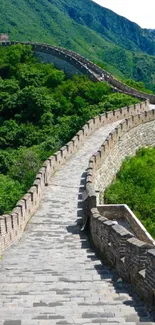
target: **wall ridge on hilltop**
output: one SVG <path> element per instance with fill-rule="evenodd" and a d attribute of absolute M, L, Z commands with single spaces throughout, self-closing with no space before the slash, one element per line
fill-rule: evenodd
<path fill-rule="evenodd" d="M 88 60 L 79 54 L 73 51 L 63 48 L 45 44 L 40 43 L 24 42 L 15 41 L 13 42 L 6 42 L 4 41 L 0 43 L 3 46 L 8 46 L 20 43 L 20 44 L 31 45 L 34 51 L 35 52 L 39 52 L 46 53 L 47 55 L 51 53 L 53 55 L 58 58 L 67 62 L 72 66 L 78 71 L 89 76 L 93 81 L 107 81 L 113 87 L 114 91 L 117 91 L 125 93 L 136 97 L 145 100 L 143 99 L 147 99 L 151 102 L 149 103 L 155 104 L 155 95 L 151 95 L 137 90 L 131 87 L 130 87 L 117 79 L 109 73 L 94 63 Z M 58 64 L 59 66 L 60 62 L 60 60 Z"/>

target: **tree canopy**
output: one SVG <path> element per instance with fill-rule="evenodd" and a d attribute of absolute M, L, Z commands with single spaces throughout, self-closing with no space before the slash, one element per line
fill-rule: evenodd
<path fill-rule="evenodd" d="M 63 71 L 57 69 L 51 64 L 39 63 L 33 54 L 31 46 L 18 44 L 10 47 L 0 47 L 0 176 L 0 185 L 3 180 L 4 185 L 1 186 L 0 203 L 0 213 L 8 212 L 12 209 L 16 202 L 28 189 L 31 185 L 38 170 L 42 162 L 55 152 L 75 135 L 75 134 L 85 123 L 89 119 L 100 113 L 128 105 L 138 102 L 138 100 L 124 94 L 114 93 L 109 85 L 104 82 L 98 82 L 94 83 L 85 76 L 74 76 L 71 80 L 66 76 Z M 7 191 L 8 201 L 11 197 L 9 205 L 4 203 L 6 195 L 5 191 Z M 6 182 L 11 182 L 9 187 Z M 12 192 L 14 186 L 17 188 Z"/>
<path fill-rule="evenodd" d="M 115 203 L 122 204 L 127 204 L 135 214 L 139 218 L 151 235 L 155 238 L 155 148 L 142 148 L 137 151 L 137 156 L 128 158 L 124 161 L 119 172 L 118 172 L 116 176 L 116 180 L 106 189 L 104 197 L 105 199 L 105 203 L 111 204 Z"/>

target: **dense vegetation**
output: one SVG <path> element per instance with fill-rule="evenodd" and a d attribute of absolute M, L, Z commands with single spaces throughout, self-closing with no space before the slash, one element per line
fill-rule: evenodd
<path fill-rule="evenodd" d="M 57 150 L 69 140 L 80 128 L 87 120 L 96 115 L 105 111 L 113 109 L 137 102 L 138 100 L 129 96 L 122 94 L 113 93 L 110 87 L 107 83 L 94 83 L 84 76 L 79 77 L 75 76 L 72 80 L 67 78 L 63 71 L 57 70 L 53 65 L 49 64 L 40 63 L 33 57 L 33 53 L 31 47 L 18 44 L 7 48 L 0 47 L 0 214 L 10 211 L 21 196 L 30 187 L 37 172 L 43 161 Z"/>
<path fill-rule="evenodd" d="M 117 76 L 117 77 L 134 79 L 137 81 L 144 81 L 147 87 L 155 91 L 155 36 L 153 32 L 141 28 L 136 24 L 120 16 L 109 10 L 98 5 L 90 0 L 78 0 L 74 1 L 70 0 L 24 0 L 16 1 L 2 0 L 1 11 L 0 28 L 1 32 L 5 32 L 9 34 L 11 40 L 42 42 L 60 46 L 74 50 L 90 59 L 104 63 L 105 69 Z"/>
<path fill-rule="evenodd" d="M 128 80 L 123 80 L 123 84 L 124 83 L 130 87 L 131 87 L 138 90 L 139 91 L 141 91 L 145 93 L 153 94 L 153 92 L 145 87 L 145 84 L 142 82 L 137 82 L 131 79 L 126 79 Z"/>
<path fill-rule="evenodd" d="M 143 148 L 138 150 L 137 155 L 134 157 L 127 158 L 122 165 L 121 169 L 117 174 L 116 179 L 105 192 L 105 202 L 110 204 L 115 203 L 123 204 L 127 204 L 141 221 L 149 232 L 155 239 L 155 148 Z"/>

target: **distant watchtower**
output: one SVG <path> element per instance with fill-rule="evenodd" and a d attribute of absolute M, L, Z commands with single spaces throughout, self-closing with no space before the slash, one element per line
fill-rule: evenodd
<path fill-rule="evenodd" d="M 9 41 L 9 35 L 4 33 L 0 33 L 0 42 L 4 42 Z"/>

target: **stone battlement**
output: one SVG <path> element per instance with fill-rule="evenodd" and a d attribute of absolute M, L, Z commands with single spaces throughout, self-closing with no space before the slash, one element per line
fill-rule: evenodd
<path fill-rule="evenodd" d="M 119 169 L 124 158 L 129 155 L 134 154 L 140 146 L 155 145 L 155 110 L 151 110 L 125 119 L 111 132 L 97 152 L 93 154 L 89 161 L 86 179 L 86 188 L 84 200 L 84 224 L 83 228 L 88 228 L 94 246 L 103 258 L 106 258 L 109 264 L 115 267 L 120 276 L 132 284 L 137 293 L 153 306 L 155 302 L 155 254 L 154 241 L 140 222 L 133 214 L 131 210 L 125 205 L 98 205 L 95 189 L 102 192 L 111 182 L 116 173 Z M 120 217 L 125 219 L 131 229 L 125 228 L 119 224 Z M 117 224 L 115 220 L 119 222 Z"/>
<path fill-rule="evenodd" d="M 138 113 L 143 112 L 149 109 L 149 103 L 150 102 L 146 101 L 132 106 L 126 107 L 116 110 L 112 112 L 108 112 L 100 115 L 88 121 L 76 135 L 64 146 L 57 152 L 46 160 L 36 176 L 35 180 L 32 186 L 29 190 L 16 205 L 10 214 L 1 216 L 0 219 L 0 227 L 1 231 L 0 236 L 0 255 L 13 243 L 21 237 L 26 225 L 32 216 L 39 206 L 45 187 L 48 183 L 51 176 L 64 164 L 66 160 L 70 158 L 72 154 L 74 154 L 84 142 L 87 137 L 100 127 L 115 121 L 121 120 L 130 116 Z"/>

